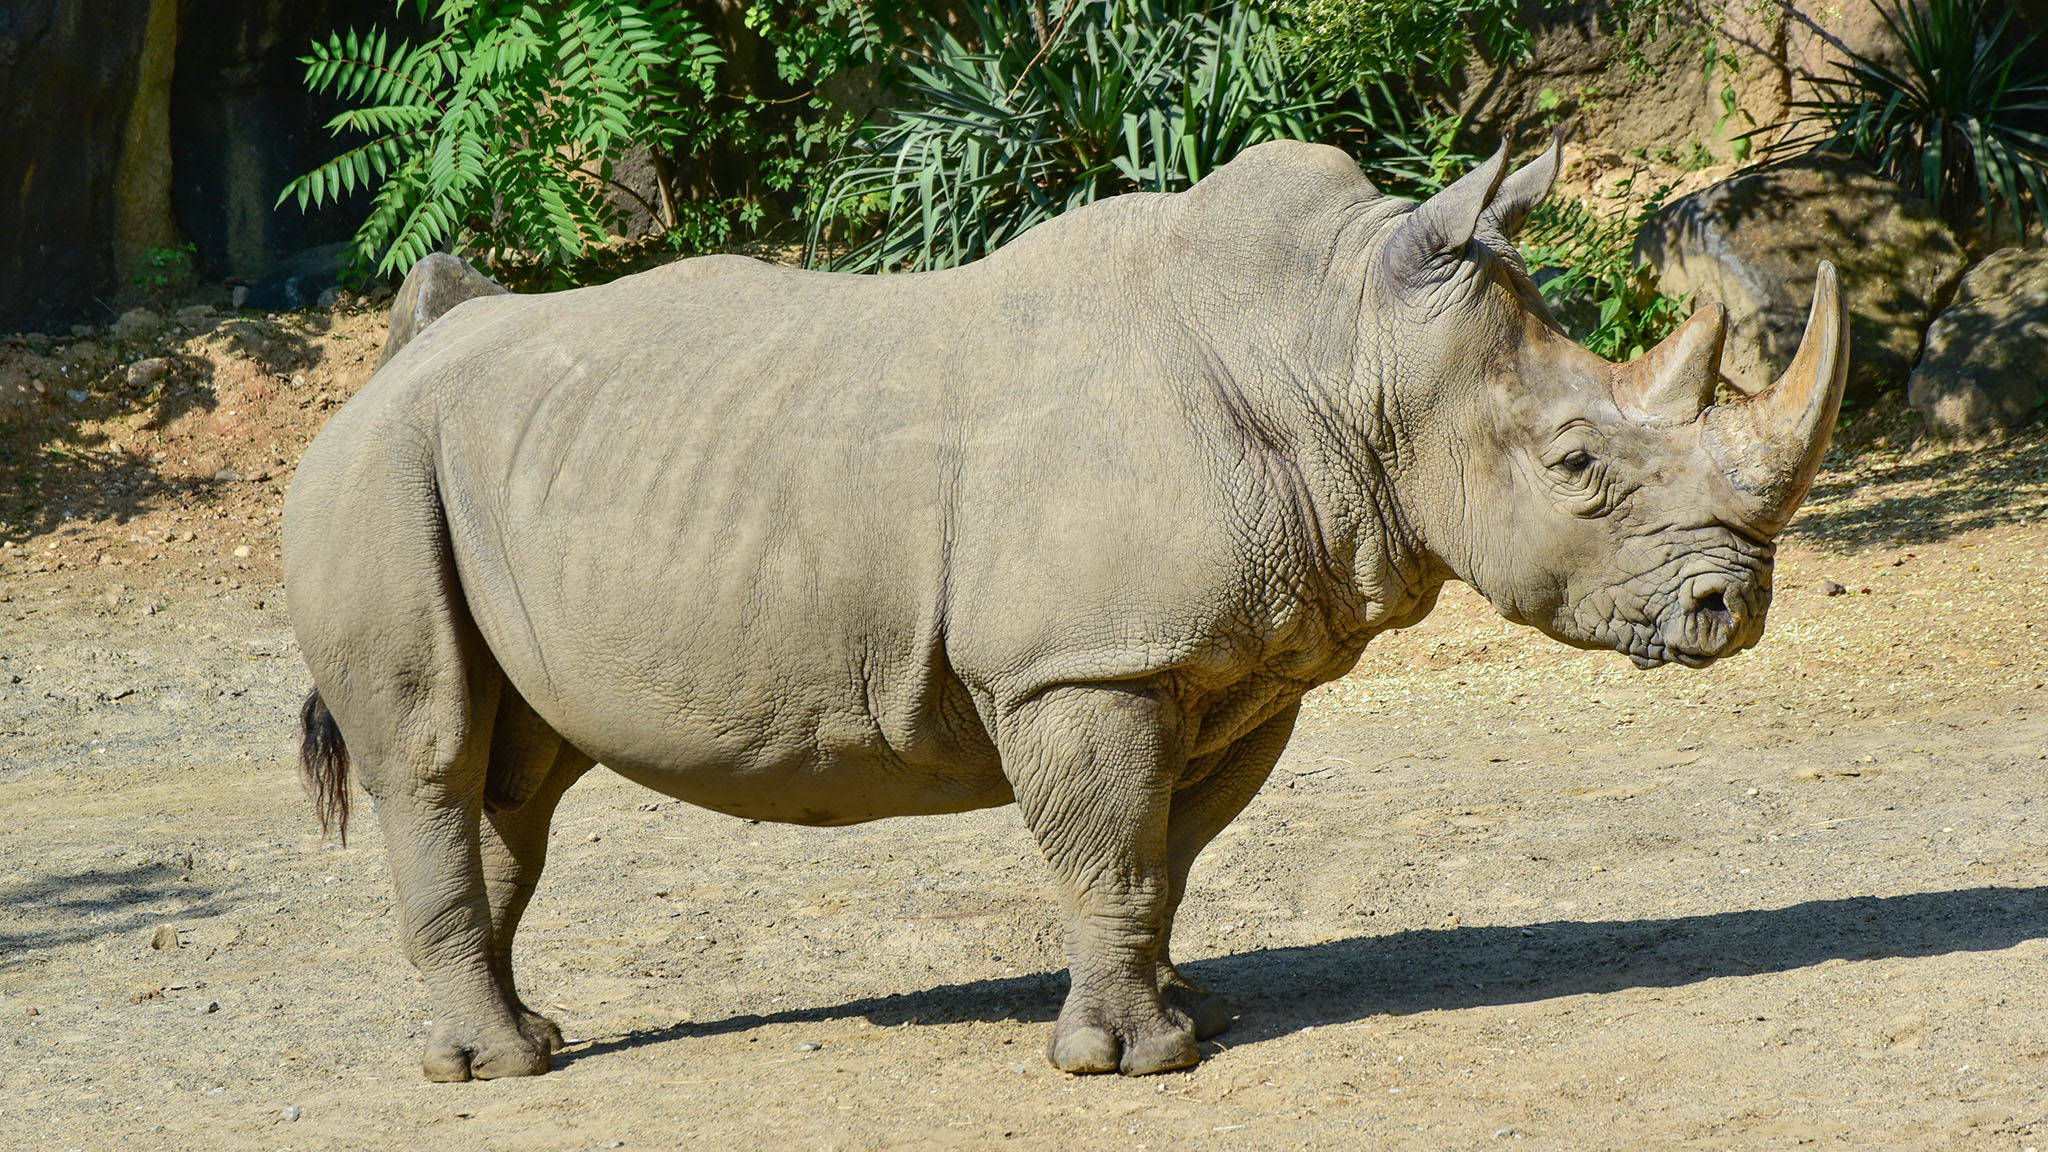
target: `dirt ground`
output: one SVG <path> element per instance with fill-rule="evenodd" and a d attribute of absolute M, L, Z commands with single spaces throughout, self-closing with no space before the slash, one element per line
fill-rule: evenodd
<path fill-rule="evenodd" d="M 1908 449 L 1898 419 L 1875 415 L 1850 428 L 1783 548 L 1770 632 L 1760 648 L 1704 671 L 1635 672 L 1621 656 L 1573 652 L 1502 621 L 1460 589 L 1422 626 L 1378 640 L 1352 676 L 1317 693 L 1272 783 L 1200 863 L 1175 939 L 1192 975 L 1232 997 L 1241 1018 L 1193 1071 L 1143 1079 L 1066 1077 L 1040 1054 L 1063 988 L 1050 886 L 1013 809 L 822 830 L 750 824 L 690 808 L 596 772 L 563 803 L 548 874 L 520 940 L 523 985 L 576 1040 L 543 1079 L 429 1086 L 416 1066 L 428 1022 L 419 981 L 398 953 L 382 846 L 369 820 L 345 849 L 320 840 L 293 773 L 294 711 L 307 685 L 279 601 L 276 529 L 280 492 L 307 437 L 365 377 L 383 333 L 374 309 L 266 318 L 180 313 L 165 327 L 9 340 L 0 357 L 0 1144 L 47 1149 L 1168 1148 L 2048 1148 L 2048 815 L 2040 605 L 2048 596 L 2048 439 L 1972 455 Z"/>

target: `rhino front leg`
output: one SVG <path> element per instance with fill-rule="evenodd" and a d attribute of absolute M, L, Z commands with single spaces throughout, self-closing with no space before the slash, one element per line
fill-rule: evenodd
<path fill-rule="evenodd" d="M 1042 692 L 1002 721 L 999 739 L 1003 763 L 1021 810 L 1062 890 L 1070 990 L 1047 1049 L 1050 1060 L 1066 1072 L 1143 1074 L 1190 1066 L 1199 1059 L 1193 1035 L 1165 1010 L 1156 978 L 1168 901 L 1167 827 L 1172 788 L 1179 767 L 1177 719 L 1173 706 L 1142 686 L 1061 687 Z"/>
<path fill-rule="evenodd" d="M 1173 797 L 1169 816 L 1168 843 L 1169 896 L 1156 975 L 1165 1005 L 1187 1019 L 1197 1039 L 1208 1039 L 1228 1029 L 1234 1017 L 1224 1000 L 1184 978 L 1171 961 L 1170 943 L 1174 920 L 1184 895 L 1190 870 L 1197 856 L 1243 809 L 1267 779 L 1290 738 L 1299 709 L 1298 700 L 1225 749 L 1209 764 L 1191 764 L 1187 782 Z"/>

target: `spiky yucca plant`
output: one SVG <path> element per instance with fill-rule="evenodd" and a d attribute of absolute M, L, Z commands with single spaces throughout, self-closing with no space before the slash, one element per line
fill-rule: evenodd
<path fill-rule="evenodd" d="M 1903 0 L 1889 7 L 1872 2 L 1900 45 L 1904 61 L 1897 67 L 1851 51 L 1832 77 L 1812 78 L 1817 97 L 1792 105 L 1801 122 L 1771 149 L 1776 152 L 1814 147 L 1866 157 L 1889 177 L 1925 196 L 1950 222 L 1965 228 L 1976 211 L 1987 225 L 2001 206 L 2024 237 L 2028 216 L 2040 221 L 2048 210 L 2048 136 L 2038 129 L 2048 118 L 2048 74 L 2032 50 L 2036 37 L 2015 35 L 2010 11 L 1994 18 L 1996 7 L 1979 0 Z"/>
<path fill-rule="evenodd" d="M 295 197 L 303 210 L 365 187 L 375 189 L 371 213 L 354 236 L 359 257 L 380 274 L 403 271 L 442 244 L 516 251 L 543 264 L 568 264 L 606 236 L 615 210 L 604 194 L 615 162 L 633 144 L 684 151 L 717 127 L 706 107 L 721 56 L 701 24 L 676 5 L 616 0 L 415 0 L 423 20 L 431 14 L 440 29 L 421 44 L 396 43 L 384 30 L 336 32 L 303 57 L 308 88 L 355 104 L 329 122 L 334 134 L 368 137 L 287 185 L 277 203 Z M 668 227 L 677 225 L 679 211 L 665 190 L 649 211 Z"/>

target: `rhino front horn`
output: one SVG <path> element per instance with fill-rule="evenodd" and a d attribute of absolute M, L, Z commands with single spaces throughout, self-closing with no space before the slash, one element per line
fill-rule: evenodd
<path fill-rule="evenodd" d="M 1829 445 L 1845 385 L 1848 365 L 1846 308 L 1838 288 L 1836 271 L 1831 263 L 1823 262 L 1818 269 L 1811 309 L 1800 347 L 1788 369 L 1765 390 L 1705 410 L 1704 444 L 1732 488 L 1733 514 L 1739 521 L 1767 535 L 1776 535 L 1786 525 L 1811 485 Z"/>

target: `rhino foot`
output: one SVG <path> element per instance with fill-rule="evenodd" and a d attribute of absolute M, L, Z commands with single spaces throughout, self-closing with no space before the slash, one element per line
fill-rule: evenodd
<path fill-rule="evenodd" d="M 1184 983 L 1162 983 L 1162 999 L 1170 1015 L 1184 1022 L 1197 1040 L 1208 1040 L 1228 1030 L 1234 1022 L 1234 1015 L 1223 998 L 1193 985 Z"/>
<path fill-rule="evenodd" d="M 1193 1066 L 1200 1060 L 1194 1035 L 1173 1026 L 1143 1034 L 1125 1042 L 1112 1029 L 1095 1024 L 1078 1024 L 1062 1019 L 1056 1026 L 1047 1050 L 1050 1061 L 1063 1071 L 1078 1074 L 1104 1073 L 1118 1071 L 1125 1075 L 1145 1075 Z"/>
<path fill-rule="evenodd" d="M 566 1046 L 565 1038 L 558 1024 L 551 1019 L 530 1009 L 521 1007 L 517 1014 L 518 1027 L 521 1034 L 531 1043 L 545 1052 L 550 1054 L 562 1051 Z"/>
<path fill-rule="evenodd" d="M 429 1041 L 421 1066 L 428 1080 L 438 1082 L 456 1082 L 477 1079 L 541 1075 L 551 1070 L 550 1049 L 544 1039 L 538 1041 L 517 1030 L 501 1036 L 490 1036 L 466 1043 L 457 1039 L 457 1030 L 451 1026 L 439 1026 Z"/>

